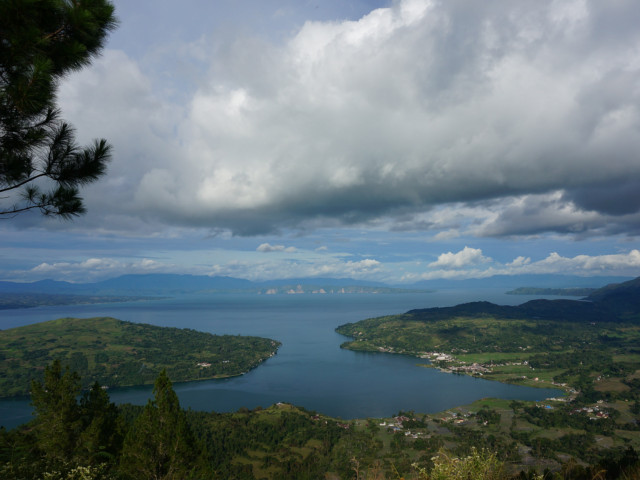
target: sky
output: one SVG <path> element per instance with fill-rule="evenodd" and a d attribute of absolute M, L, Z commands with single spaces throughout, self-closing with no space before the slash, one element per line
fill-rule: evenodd
<path fill-rule="evenodd" d="M 90 282 L 132 273 L 176 273 L 229 276 L 254 280 L 305 277 L 343 277 L 403 284 L 438 278 L 455 279 L 538 273 L 589 276 L 640 276 L 640 28 L 640 3 L 635 0 L 538 0 L 534 2 L 434 0 L 137 0 L 115 0 L 120 25 L 92 65 L 70 75 L 59 86 L 58 103 L 82 143 L 106 137 L 115 152 L 105 177 L 81 190 L 89 213 L 70 222 L 31 213 L 0 221 L 0 280 L 28 282 L 44 279 Z"/>

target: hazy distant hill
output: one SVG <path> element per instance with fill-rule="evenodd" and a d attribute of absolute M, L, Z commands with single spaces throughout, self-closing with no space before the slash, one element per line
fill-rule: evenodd
<path fill-rule="evenodd" d="M 372 282 L 350 279 L 316 278 L 285 279 L 259 282 L 253 282 L 249 280 L 218 276 L 213 277 L 205 276 L 170 274 L 145 274 L 143 275 L 126 275 L 94 283 L 77 284 L 61 281 L 46 280 L 30 283 L 0 282 L 0 294 L 28 294 L 112 296 L 116 295 L 139 296 L 161 296 L 192 293 L 220 293 L 241 292 L 261 294 L 316 293 L 334 294 L 425 292 L 425 290 L 390 286 L 379 282 Z"/>
<path fill-rule="evenodd" d="M 568 275 L 544 274 L 529 274 L 525 275 L 497 275 L 486 278 L 460 279 L 437 279 L 420 281 L 407 286 L 407 288 L 433 288 L 438 289 L 461 288 L 473 289 L 490 288 L 504 288 L 510 290 L 524 286 L 535 286 L 541 288 L 565 288 L 576 287 L 599 288 L 614 283 L 624 282 L 632 279 L 632 277 L 608 276 L 597 276 L 587 277 Z"/>
<path fill-rule="evenodd" d="M 156 293 L 156 294 L 202 292 L 213 290 L 245 290 L 253 287 L 253 282 L 248 280 L 217 276 L 213 277 L 207 276 L 168 274 L 148 274 L 144 275 L 125 275 L 93 284 L 101 293 L 108 292 L 120 292 L 124 290 L 131 292 L 145 292 L 149 294 Z"/>
<path fill-rule="evenodd" d="M 587 299 L 615 313 L 622 318 L 635 318 L 640 319 L 640 277 L 632 280 L 617 284 L 608 285 L 590 294 Z"/>
<path fill-rule="evenodd" d="M 103 296 L 105 295 L 84 295 L 62 294 L 34 293 L 22 293 L 0 292 L 0 310 L 11 309 L 26 308 L 40 306 L 71 305 L 87 304 L 110 303 L 117 303 L 155 299 L 159 297 L 126 296 L 118 295 Z"/>
<path fill-rule="evenodd" d="M 296 290 L 299 285 L 304 293 L 311 293 L 315 290 L 323 289 L 336 291 L 343 287 L 353 293 L 390 293 L 455 288 L 473 289 L 478 288 L 502 288 L 511 289 L 523 285 L 537 285 L 548 288 L 583 287 L 599 288 L 611 283 L 628 281 L 629 277 L 585 277 L 554 275 L 497 276 L 483 279 L 453 280 L 436 280 L 424 281 L 408 285 L 391 285 L 378 282 L 359 280 L 348 278 L 310 278 L 280 279 L 258 282 L 230 277 L 169 274 L 131 274 L 93 283 L 71 283 L 62 281 L 46 280 L 30 283 L 4 282 L 0 281 L 0 293 L 24 293 L 82 295 L 162 296 L 187 293 L 228 292 L 244 292 L 265 293 L 269 288 L 278 293 L 288 293 L 291 289 Z"/>
<path fill-rule="evenodd" d="M 525 318 L 534 319 L 557 320 L 595 321 L 616 320 L 606 311 L 594 303 L 574 300 L 554 300 L 536 299 L 517 306 L 499 305 L 488 302 L 472 302 L 449 307 L 420 309 L 412 310 L 407 313 L 422 321 L 440 320 L 453 317 L 476 317 L 487 316 L 495 318 L 510 319 Z"/>
<path fill-rule="evenodd" d="M 418 309 L 407 312 L 422 321 L 437 320 L 458 316 L 474 317 L 483 316 L 511 319 L 521 318 L 574 321 L 588 321 L 595 322 L 625 320 L 640 320 L 640 277 L 633 280 L 618 284 L 612 284 L 597 290 L 588 296 L 586 300 L 569 300 L 563 299 L 555 300 L 537 299 L 515 306 L 498 305 L 488 302 L 474 302 L 462 304 L 451 307 L 438 308 Z"/>
<path fill-rule="evenodd" d="M 527 287 L 520 287 L 505 293 L 512 295 L 527 295 L 550 296 L 567 296 L 586 297 L 595 291 L 595 288 L 581 287 L 553 288 Z"/>
<path fill-rule="evenodd" d="M 253 288 L 253 282 L 247 280 L 228 277 L 217 277 L 170 274 L 146 274 L 144 275 L 126 275 L 94 283 L 81 283 L 77 284 L 61 281 L 46 280 L 30 283 L 0 282 L 0 292 L 13 293 L 36 293 L 59 294 L 92 295 L 161 295 L 218 290 L 244 290 Z"/>

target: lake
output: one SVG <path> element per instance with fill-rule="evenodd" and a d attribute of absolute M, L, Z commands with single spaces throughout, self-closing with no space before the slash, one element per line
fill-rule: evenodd
<path fill-rule="evenodd" d="M 173 384 L 182 406 L 196 410 L 227 412 L 243 407 L 267 406 L 279 402 L 291 403 L 332 416 L 346 419 L 370 417 L 388 417 L 402 410 L 432 413 L 487 397 L 527 400 L 540 400 L 560 394 L 558 390 L 508 385 L 471 377 L 448 374 L 415 365 L 423 360 L 401 355 L 356 352 L 340 349 L 339 345 L 347 339 L 333 331 L 338 325 L 371 317 L 404 312 L 410 309 L 453 305 L 469 301 L 486 300 L 501 304 L 519 304 L 531 298 L 504 294 L 502 290 L 447 290 L 430 293 L 327 295 L 261 295 L 235 294 L 191 295 L 152 301 L 111 304 L 44 307 L 0 311 L 0 328 L 5 329 L 63 317 L 84 317 L 109 316 L 128 321 L 199 330 L 219 334 L 258 335 L 282 341 L 278 354 L 245 375 L 227 379 Z M 32 418 L 28 398 L 0 400 L 0 425 L 11 428 Z M 110 398 L 117 403 L 145 404 L 151 396 L 151 386 L 109 389 Z"/>

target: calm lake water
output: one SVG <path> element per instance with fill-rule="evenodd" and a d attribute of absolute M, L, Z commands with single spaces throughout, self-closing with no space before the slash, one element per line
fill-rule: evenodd
<path fill-rule="evenodd" d="M 194 295 L 154 301 L 96 305 L 48 307 L 0 311 L 0 328 L 5 329 L 63 317 L 81 317 L 109 316 L 128 321 L 200 330 L 217 334 L 237 334 L 269 337 L 283 342 L 278 354 L 243 376 L 228 379 L 174 384 L 182 406 L 196 410 L 227 412 L 243 407 L 267 406 L 282 401 L 344 419 L 391 416 L 402 409 L 425 413 L 433 413 L 488 397 L 529 400 L 540 400 L 560 394 L 558 390 L 529 388 L 450 374 L 416 366 L 421 360 L 407 356 L 346 351 L 338 347 L 347 339 L 333 331 L 338 325 L 377 316 L 404 312 L 410 309 L 449 305 L 478 300 L 486 300 L 501 304 L 522 304 L 531 297 L 505 295 L 502 290 L 451 290 L 420 294 L 337 295 Z M 0 400 L 0 425 L 11 428 L 32 418 L 28 398 Z M 117 403 L 145 404 L 151 393 L 151 386 L 109 389 L 110 398 Z"/>

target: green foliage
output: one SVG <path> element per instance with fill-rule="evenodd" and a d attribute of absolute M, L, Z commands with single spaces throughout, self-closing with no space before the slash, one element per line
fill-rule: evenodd
<path fill-rule="evenodd" d="M 151 384 L 162 369 L 167 369 L 168 374 L 176 381 L 200 380 L 241 374 L 255 367 L 275 353 L 280 343 L 269 339 L 245 336 L 219 336 L 188 329 L 167 328 L 121 321 L 110 318 L 78 319 L 67 318 L 0 331 L 0 350 L 6 357 L 3 363 L 3 374 L 0 378 L 0 395 L 7 396 L 27 393 L 31 380 L 41 381 L 43 368 L 56 359 L 82 375 L 82 388 L 88 388 L 95 382 L 110 386 Z"/>
<path fill-rule="evenodd" d="M 100 480 L 213 478 L 298 480 L 323 478 L 373 480 L 406 478 L 426 480 L 453 479 L 473 480 L 542 479 L 533 469 L 514 478 L 514 465 L 521 465 L 520 448 L 527 451 L 528 465 L 550 464 L 557 471 L 544 478 L 581 480 L 638 478 L 638 455 L 632 446 L 599 449 L 609 424 L 603 420 L 593 421 L 581 414 L 569 414 L 572 406 L 544 409 L 522 402 L 480 402 L 475 414 L 464 408 L 449 413 L 450 421 L 404 411 L 393 421 L 402 423 L 401 431 L 393 432 L 375 424 L 375 420 L 343 422 L 286 404 L 222 414 L 182 410 L 166 371 L 156 378 L 153 400 L 143 407 L 124 405 L 118 408 L 110 402 L 107 392 L 97 385 L 79 397 L 79 377 L 56 362 L 46 368 L 44 384 L 34 385 L 35 419 L 28 425 L 8 432 L 0 428 L 0 478 L 9 480 L 44 479 Z M 512 422 L 501 420 L 505 415 L 517 415 Z"/>
<path fill-rule="evenodd" d="M 120 471 L 126 478 L 165 479 L 201 478 L 207 468 L 199 458 L 199 450 L 192 432 L 165 370 L 163 370 L 156 380 L 154 390 L 154 400 L 149 402 L 125 438 L 120 466 Z"/>
<path fill-rule="evenodd" d="M 104 462 L 108 462 L 117 456 L 122 444 L 124 426 L 122 421 L 119 417 L 117 406 L 111 402 L 105 390 L 96 382 L 90 390 L 83 395 L 80 404 L 80 413 L 84 428 L 80 435 L 77 450 L 80 455 L 91 465 L 99 465 Z"/>
<path fill-rule="evenodd" d="M 519 310 L 479 302 L 448 309 L 432 309 L 370 319 L 339 327 L 337 331 L 354 339 L 342 347 L 357 350 L 413 354 L 422 356 L 427 352 L 443 352 L 451 355 L 439 366 L 463 371 L 474 363 L 481 363 L 483 377 L 536 385 L 565 382 L 568 395 L 565 402 L 550 402 L 546 405 L 527 402 L 507 402 L 490 406 L 474 405 L 476 413 L 463 418 L 448 415 L 427 429 L 412 425 L 423 436 L 437 430 L 439 435 L 407 442 L 397 436 L 389 439 L 389 452 L 401 458 L 414 449 L 422 449 L 421 466 L 425 475 L 432 473 L 425 458 L 434 455 L 439 440 L 455 458 L 465 458 L 474 447 L 493 453 L 498 460 L 515 464 L 545 464 L 558 470 L 553 477 L 550 473 L 546 478 L 591 480 L 604 470 L 611 471 L 605 478 L 623 478 L 621 458 L 599 465 L 604 457 L 622 445 L 640 446 L 637 421 L 640 363 L 637 346 L 640 342 L 640 326 L 629 319 L 617 321 L 615 315 L 606 315 L 594 321 L 596 310 L 592 310 L 585 319 L 579 319 L 580 311 L 570 312 L 571 303 L 535 303 Z M 529 316 L 515 317 L 528 309 L 541 311 L 540 317 Z M 537 474 L 531 473 L 520 478 L 532 478 Z M 624 472 L 633 472 L 636 467 L 630 466 Z M 451 471 L 445 471 L 444 476 L 456 474 Z"/>
<path fill-rule="evenodd" d="M 627 322 L 581 322 L 552 320 L 499 318 L 491 316 L 438 318 L 423 321 L 411 313 L 370 319 L 340 326 L 337 331 L 354 339 L 343 344 L 343 348 L 362 351 L 377 351 L 410 354 L 422 356 L 430 352 L 431 366 L 453 371 L 481 375 L 490 379 L 533 386 L 548 386 L 551 382 L 567 384 L 580 392 L 579 401 L 594 402 L 601 399 L 611 401 L 616 399 L 635 400 L 637 393 L 632 376 L 640 367 L 640 358 L 637 353 L 640 342 L 640 325 Z M 452 356 L 444 360 L 437 360 L 433 352 L 443 352 Z M 606 387 L 612 378 L 617 379 L 618 389 Z M 473 367 L 474 362 L 480 364 L 479 368 Z"/>
<path fill-rule="evenodd" d="M 313 414 L 287 404 L 278 404 L 265 409 L 248 410 L 242 409 L 235 413 L 218 414 L 199 412 L 188 412 L 188 418 L 197 436 L 205 441 L 210 463 L 218 478 L 262 478 L 285 479 L 320 478 L 328 471 L 345 472 L 347 478 L 351 470 L 350 459 L 356 454 L 372 455 L 379 446 L 370 435 L 356 431 L 330 418 Z"/>
<path fill-rule="evenodd" d="M 72 460 L 82 427 L 80 411 L 76 400 L 80 392 L 80 377 L 67 369 L 63 374 L 60 362 L 55 360 L 51 367 L 45 369 L 44 380 L 43 384 L 33 381 L 32 386 L 32 402 L 36 415 L 35 430 L 40 449 L 55 463 Z"/>
<path fill-rule="evenodd" d="M 496 425 L 500 423 L 501 415 L 494 410 L 489 408 L 483 407 L 476 414 L 476 416 L 478 423 L 485 424 Z"/>
<path fill-rule="evenodd" d="M 15 479 L 45 478 L 50 479 L 109 479 L 115 468 L 113 460 L 119 453 L 121 448 L 121 425 L 119 421 L 117 408 L 109 400 L 108 396 L 97 384 L 79 399 L 80 381 L 78 375 L 68 369 L 63 370 L 59 361 L 55 361 L 45 369 L 44 383 L 33 382 L 32 395 L 35 417 L 31 423 L 21 429 L 8 432 L 0 430 L 0 478 Z"/>
<path fill-rule="evenodd" d="M 72 466 L 68 469 L 61 471 L 47 471 L 42 474 L 42 480 L 107 480 L 115 477 L 106 472 L 107 468 L 108 467 L 104 464 L 96 466 Z"/>
<path fill-rule="evenodd" d="M 338 327 L 336 332 L 352 337 L 353 341 L 345 343 L 342 347 L 357 350 L 375 350 L 386 349 L 398 353 L 417 353 L 433 351 L 498 354 L 507 352 L 516 354 L 525 359 L 534 353 L 563 352 L 584 349 L 585 345 L 600 345 L 604 348 L 635 348 L 640 340 L 640 326 L 610 323 L 596 324 L 578 322 L 524 319 L 505 319 L 493 317 L 454 317 L 426 322 L 407 314 L 368 319 Z"/>
<path fill-rule="evenodd" d="M 439 452 L 437 456 L 433 458 L 433 467 L 430 472 L 424 469 L 420 469 L 421 477 L 427 480 L 502 480 L 507 478 L 504 469 L 504 464 L 496 458 L 495 453 L 488 452 L 484 450 L 478 451 L 474 448 L 469 456 L 460 458 L 451 456 L 444 450 Z"/>
<path fill-rule="evenodd" d="M 81 147 L 76 144 L 73 129 L 61 120 L 55 104 L 55 91 L 62 77 L 87 65 L 99 54 L 109 31 L 115 28 L 114 6 L 107 0 L 72 1 L 66 0 L 8 0 L 0 2 L 0 191 L 3 200 L 11 203 L 0 207 L 0 216 L 11 216 L 33 209 L 39 209 L 42 213 L 68 217 L 83 213 L 84 209 L 78 187 L 94 181 L 104 174 L 112 150 L 104 139 L 96 140 L 92 146 Z"/>

